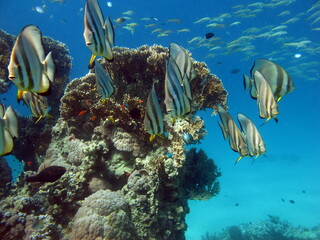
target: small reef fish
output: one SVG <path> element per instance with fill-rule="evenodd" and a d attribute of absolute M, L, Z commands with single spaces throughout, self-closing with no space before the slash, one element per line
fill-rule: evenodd
<path fill-rule="evenodd" d="M 129 19 L 125 17 L 120 17 L 115 20 L 116 23 L 121 24 L 127 21 Z"/>
<path fill-rule="evenodd" d="M 285 95 L 289 93 L 295 89 L 293 81 L 289 74 L 279 65 L 269 60 L 263 59 L 257 59 L 254 63 L 253 67 L 251 69 L 251 76 L 253 77 L 255 71 L 259 71 L 264 77 L 270 87 L 271 91 L 275 98 L 277 102 Z M 256 98 L 256 91 L 255 87 L 253 83 L 253 79 L 248 78 L 244 78 L 245 89 L 251 88 L 250 94 L 252 98 Z"/>
<path fill-rule="evenodd" d="M 167 21 L 165 22 L 170 23 L 168 22 L 175 23 L 180 23 L 183 21 L 180 19 L 167 19 Z"/>
<path fill-rule="evenodd" d="M 41 33 L 37 26 L 29 25 L 24 27 L 18 36 L 13 48 L 10 59 L 10 62 L 8 66 L 9 75 L 9 79 L 17 86 L 18 90 L 18 99 L 21 99 L 22 95 L 22 91 L 29 91 L 35 93 L 44 93 L 48 92 L 50 85 L 54 78 L 54 63 L 50 52 L 45 59 L 44 55 L 44 51 L 41 40 Z"/>
<path fill-rule="evenodd" d="M 195 70 L 191 60 L 189 56 L 185 50 L 182 47 L 175 43 L 170 43 L 170 48 L 169 46 L 170 54 L 170 55 L 174 60 L 180 71 L 182 79 L 181 85 L 183 86 L 185 95 L 191 100 L 192 100 L 192 96 L 190 87 L 190 83 L 196 76 Z"/>
<path fill-rule="evenodd" d="M 24 93 L 23 91 L 22 99 L 26 105 L 27 105 L 31 112 L 34 117 L 38 118 L 36 122 L 37 123 L 44 117 L 54 118 L 49 114 L 50 108 L 47 101 L 47 98 L 48 97 L 26 91 Z"/>
<path fill-rule="evenodd" d="M 26 177 L 26 182 L 54 182 L 61 178 L 62 175 L 66 172 L 66 168 L 61 166 L 50 166 L 46 168 L 45 168 L 42 170 L 37 174 L 33 176 Z"/>
<path fill-rule="evenodd" d="M 276 117 L 279 113 L 278 109 L 278 105 L 273 94 L 271 89 L 267 81 L 260 71 L 259 72 L 258 70 L 254 72 L 254 78 L 255 88 L 257 92 L 257 98 L 259 110 L 259 114 L 261 118 L 266 119 L 265 123 L 271 119 L 275 119 L 276 123 L 278 121 Z"/>
<path fill-rule="evenodd" d="M 225 109 L 220 106 L 219 105 L 217 110 L 219 114 L 221 120 L 221 124 L 219 121 L 218 123 L 221 129 L 225 140 L 229 138 L 229 144 L 232 150 L 239 153 L 240 155 L 236 161 L 235 164 L 239 162 L 240 161 L 242 157 L 248 156 L 248 152 L 247 145 L 244 138 L 239 129 L 230 115 Z"/>
<path fill-rule="evenodd" d="M 135 12 L 133 10 L 130 10 L 123 12 L 122 15 L 133 15 Z"/>
<path fill-rule="evenodd" d="M 37 6 L 32 8 L 32 10 L 37 12 L 41 14 L 44 14 L 45 12 L 46 5 L 42 5 L 44 6 Z"/>
<path fill-rule="evenodd" d="M 114 46 L 114 38 L 115 38 L 113 25 L 109 17 L 108 17 L 104 23 L 104 18 L 99 4 L 97 0 L 87 0 L 85 5 L 84 22 L 84 36 L 86 44 L 92 53 L 92 56 L 89 63 L 89 68 L 93 67 L 94 60 L 96 56 L 100 56 L 104 57 L 108 60 L 113 60 L 112 46 Z"/>
<path fill-rule="evenodd" d="M 205 36 L 206 39 L 210 39 L 210 38 L 214 37 L 214 33 L 210 32 L 208 33 L 206 33 Z"/>
<path fill-rule="evenodd" d="M 177 33 L 188 32 L 192 31 L 191 30 L 186 28 L 182 29 L 177 30 Z"/>
<path fill-rule="evenodd" d="M 202 23 L 208 21 L 212 20 L 211 19 L 210 17 L 204 17 L 194 22 L 194 24 Z"/>
<path fill-rule="evenodd" d="M 145 110 L 144 125 L 145 130 L 150 134 L 150 141 L 152 141 L 155 137 L 156 136 L 160 136 L 162 137 L 164 125 L 163 122 L 163 118 L 161 108 L 156 95 L 154 84 L 153 83 L 151 91 L 149 94 Z"/>
<path fill-rule="evenodd" d="M 256 159 L 259 155 L 263 155 L 266 151 L 266 147 L 264 142 L 259 132 L 254 124 L 248 117 L 241 113 L 239 113 L 238 116 L 238 120 L 241 126 L 242 131 L 246 141 L 249 152 L 249 154 L 252 158 L 254 155 Z"/>
<path fill-rule="evenodd" d="M 96 82 L 98 91 L 102 97 L 103 98 L 109 98 L 115 91 L 115 89 L 112 83 L 113 81 L 107 69 L 105 71 L 104 69 L 98 61 L 96 59 L 95 64 Z"/>
<path fill-rule="evenodd" d="M 172 56 L 170 55 L 166 65 L 165 86 L 165 99 L 164 104 L 165 102 L 167 112 L 171 114 L 173 118 L 173 124 L 175 119 L 183 116 L 191 111 L 190 100 L 186 94 L 185 95 L 185 90 L 183 86 L 183 79 L 179 68 L 176 62 Z"/>
<path fill-rule="evenodd" d="M 7 155 L 11 153 L 14 145 L 13 144 L 13 137 L 18 137 L 18 117 L 10 105 L 6 110 L 5 105 L 1 104 L 0 105 L 0 156 L 2 156 Z"/>

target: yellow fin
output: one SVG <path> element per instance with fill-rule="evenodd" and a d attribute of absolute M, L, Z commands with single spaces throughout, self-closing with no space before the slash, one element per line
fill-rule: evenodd
<path fill-rule="evenodd" d="M 90 69 L 94 67 L 92 66 L 95 64 L 93 64 L 96 57 L 96 55 L 92 54 L 92 56 L 91 56 L 88 68 Z"/>

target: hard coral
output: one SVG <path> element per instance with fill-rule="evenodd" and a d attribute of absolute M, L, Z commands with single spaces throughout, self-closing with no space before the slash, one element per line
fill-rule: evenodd
<path fill-rule="evenodd" d="M 76 213 L 72 227 L 72 231 L 70 235 L 70 240 L 79 240 L 104 239 L 125 240 L 138 239 L 132 224 L 128 205 L 122 194 L 119 192 L 113 192 L 109 190 L 101 190 L 86 198 L 83 202 L 77 213 Z"/>

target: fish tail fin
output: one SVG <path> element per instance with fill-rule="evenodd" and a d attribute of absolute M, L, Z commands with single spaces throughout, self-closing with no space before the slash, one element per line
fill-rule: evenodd
<path fill-rule="evenodd" d="M 55 65 L 54 64 L 52 57 L 52 52 L 50 52 L 46 57 L 44 61 L 43 62 L 44 67 L 44 71 L 48 78 L 49 78 L 50 82 L 53 82 L 54 78 Z"/>
<path fill-rule="evenodd" d="M 9 108 L 6 110 L 4 118 L 6 123 L 6 127 L 9 131 L 12 136 L 17 137 L 19 136 L 18 131 L 18 118 L 15 112 L 10 105 Z"/>

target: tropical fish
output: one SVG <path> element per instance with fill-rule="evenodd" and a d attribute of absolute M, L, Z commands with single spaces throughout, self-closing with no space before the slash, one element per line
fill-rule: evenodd
<path fill-rule="evenodd" d="M 269 60 L 263 59 L 257 59 L 254 64 L 250 72 L 253 78 L 255 71 L 259 71 L 264 77 L 270 87 L 271 91 L 275 98 L 277 102 L 285 95 L 289 93 L 294 90 L 294 86 L 293 81 L 288 73 L 279 65 Z M 252 88 L 250 93 L 252 98 L 257 98 L 256 93 L 256 89 L 254 85 L 254 81 L 250 80 L 250 78 L 245 78 L 244 84 L 246 89 Z"/>
<path fill-rule="evenodd" d="M 103 98 L 107 98 L 111 96 L 114 93 L 115 89 L 112 84 L 112 79 L 110 76 L 110 75 L 106 68 L 106 70 L 104 70 L 100 63 L 97 61 L 95 61 L 95 67 L 96 77 L 97 89 L 100 94 L 102 97 Z"/>
<path fill-rule="evenodd" d="M 122 13 L 124 15 L 133 15 L 135 12 L 133 10 L 129 10 Z"/>
<path fill-rule="evenodd" d="M 278 121 L 276 117 L 279 114 L 278 109 L 278 105 L 273 94 L 271 89 L 267 81 L 260 71 L 259 72 L 258 70 L 254 72 L 254 79 L 255 87 L 257 95 L 257 98 L 259 110 L 259 114 L 261 118 L 267 119 L 266 122 L 272 118 L 276 120 L 276 122 Z"/>
<path fill-rule="evenodd" d="M 173 117 L 173 123 L 176 118 L 183 116 L 191 111 L 190 101 L 185 92 L 183 83 L 183 79 L 179 68 L 176 62 L 172 56 L 170 55 L 166 65 L 165 86 L 165 103 L 167 112 L 171 113 Z"/>
<path fill-rule="evenodd" d="M 191 30 L 186 28 L 182 29 L 177 30 L 177 33 L 188 32 L 192 31 Z"/>
<path fill-rule="evenodd" d="M 50 85 L 54 78 L 54 63 L 52 59 L 51 52 L 44 58 L 44 51 L 41 40 L 41 33 L 38 27 L 33 25 L 29 25 L 24 27 L 18 36 L 13 48 L 11 55 L 10 62 L 8 66 L 9 75 L 9 79 L 18 87 L 18 99 L 21 99 L 21 91 L 29 91 L 35 93 L 44 93 L 48 92 Z"/>
<path fill-rule="evenodd" d="M 36 122 L 36 123 L 40 121 L 43 117 L 45 117 L 54 118 L 49 114 L 50 108 L 47 101 L 47 97 L 35 93 L 27 92 L 29 91 L 24 91 L 22 95 L 22 99 L 26 105 L 27 105 L 31 112 L 34 117 L 38 118 Z"/>
<path fill-rule="evenodd" d="M 145 130 L 151 135 L 150 137 L 150 141 L 152 141 L 155 137 L 156 136 L 162 136 L 163 132 L 163 118 L 162 113 L 158 99 L 156 95 L 154 84 L 153 85 L 151 91 L 149 94 L 145 110 L 144 125 Z"/>
<path fill-rule="evenodd" d="M 1 104 L 0 105 L 0 156 L 3 156 L 11 153 L 13 148 L 13 137 L 18 137 L 18 117 L 10 105 L 6 110 L 5 105 Z"/>
<path fill-rule="evenodd" d="M 26 177 L 26 182 L 54 182 L 60 178 L 66 171 L 66 168 L 61 166 L 50 166 L 46 168 L 45 168 L 42 170 L 37 174 L 33 176 Z"/>
<path fill-rule="evenodd" d="M 219 114 L 221 120 L 221 124 L 219 121 L 218 123 L 221 129 L 225 140 L 229 138 L 229 144 L 232 150 L 239 153 L 240 155 L 236 161 L 235 164 L 240 161 L 242 157 L 244 157 L 248 155 L 248 151 L 246 143 L 244 138 L 239 129 L 235 123 L 233 119 L 227 111 L 220 106 L 219 105 L 217 110 Z"/>
<path fill-rule="evenodd" d="M 214 33 L 210 32 L 208 33 L 206 33 L 205 36 L 206 39 L 210 39 L 210 38 L 214 37 Z"/>
<path fill-rule="evenodd" d="M 259 132 L 253 122 L 247 117 L 243 114 L 239 113 L 238 116 L 238 120 L 241 126 L 241 128 L 247 144 L 250 157 L 255 156 L 256 159 L 259 155 L 263 155 L 266 151 L 266 147 L 264 142 Z"/>
<path fill-rule="evenodd" d="M 192 97 L 190 86 L 190 83 L 196 76 L 195 70 L 189 55 L 188 54 L 182 47 L 175 43 L 170 43 L 170 48 L 169 46 L 170 51 L 170 55 L 174 60 L 180 71 L 181 77 L 181 85 L 183 86 L 184 92 L 191 101 Z"/>
<path fill-rule="evenodd" d="M 114 45 L 114 29 L 111 21 L 109 16 L 104 23 L 104 18 L 99 4 L 97 0 L 87 0 L 86 3 L 84 17 L 84 36 L 86 44 L 91 51 L 92 52 L 92 56 L 89 63 L 89 68 L 92 68 L 94 62 L 95 56 L 100 56 L 104 57 L 108 60 L 113 60 L 113 55 L 111 47 Z"/>

